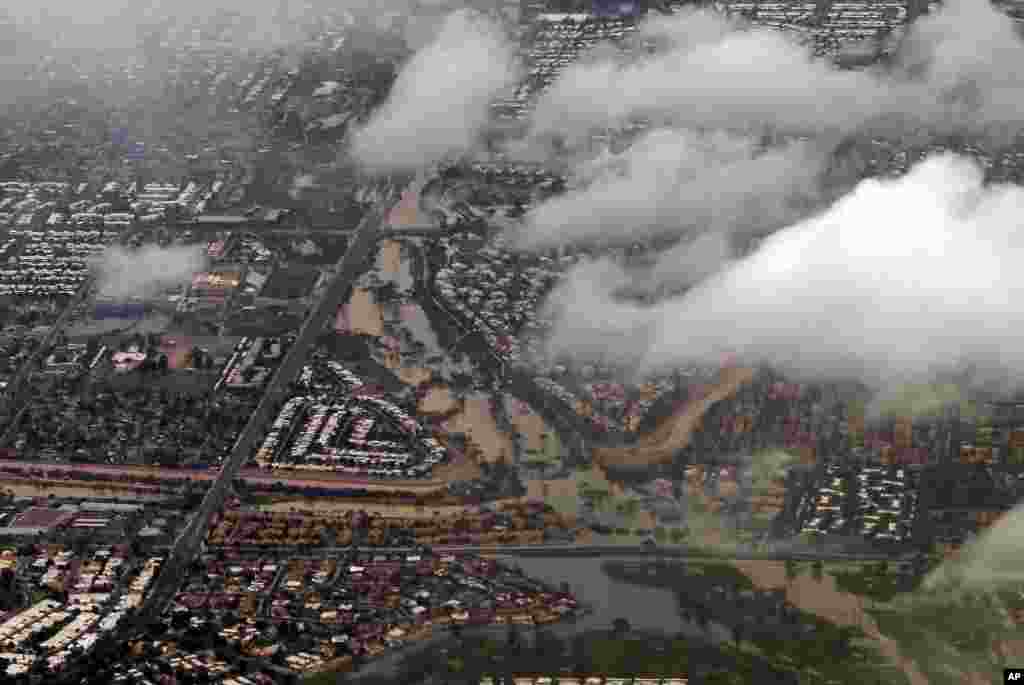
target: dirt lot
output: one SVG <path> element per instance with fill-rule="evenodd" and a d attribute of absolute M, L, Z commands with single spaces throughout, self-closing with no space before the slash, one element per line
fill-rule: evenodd
<path fill-rule="evenodd" d="M 675 451 L 689 444 L 690 435 L 708 409 L 717 402 L 735 395 L 741 386 L 753 378 L 755 370 L 747 368 L 723 370 L 717 383 L 703 400 L 688 403 L 666 420 L 652 432 L 640 438 L 638 444 L 629 447 L 599 448 L 594 449 L 595 461 L 604 465 L 641 466 L 667 462 L 671 460 Z"/>
<path fill-rule="evenodd" d="M 20 497 L 48 497 L 52 494 L 56 497 L 66 497 L 125 496 L 135 494 L 130 486 L 113 483 L 95 483 L 88 485 L 56 485 L 49 482 L 13 481 L 3 480 L 0 484 L 0 492 L 8 493 Z"/>
<path fill-rule="evenodd" d="M 314 499 L 290 499 L 259 506 L 259 510 L 271 512 L 310 511 L 319 514 L 362 510 L 370 514 L 377 513 L 389 517 L 400 517 L 430 519 L 436 516 L 450 516 L 464 512 L 467 508 L 461 505 L 423 506 L 404 504 L 390 504 L 368 503 L 356 501 L 343 501 L 318 498 Z M 498 500 L 495 504 L 517 502 L 524 498 L 513 498 L 506 500 Z"/>

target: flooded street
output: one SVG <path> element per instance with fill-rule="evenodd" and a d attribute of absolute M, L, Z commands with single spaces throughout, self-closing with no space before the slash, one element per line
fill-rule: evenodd
<path fill-rule="evenodd" d="M 491 395 L 480 392 L 470 392 L 460 396 L 444 383 L 454 375 L 472 375 L 473 369 L 469 359 L 463 355 L 453 359 L 441 345 L 422 307 L 414 301 L 401 299 L 380 303 L 374 291 L 375 284 L 391 283 L 398 292 L 406 292 L 414 287 L 410 247 L 397 240 L 383 240 L 377 256 L 375 271 L 364 278 L 340 313 L 336 325 L 337 331 L 369 335 L 380 340 L 383 346 L 377 349 L 374 356 L 404 383 L 413 387 L 428 383 L 433 384 L 419 403 L 419 410 L 425 414 L 445 414 L 456 412 L 442 424 L 444 431 L 464 434 L 479 450 L 480 458 L 489 462 L 514 458 L 512 438 L 500 430 L 491 411 Z M 529 449 L 559 453 L 558 440 L 545 442 L 544 435 L 548 430 L 542 419 L 528 408 L 512 416 L 513 422 L 524 435 Z"/>

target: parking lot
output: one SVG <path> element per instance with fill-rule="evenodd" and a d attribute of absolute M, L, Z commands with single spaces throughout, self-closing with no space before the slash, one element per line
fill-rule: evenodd
<path fill-rule="evenodd" d="M 814 484 L 804 495 L 797 513 L 801 533 L 812 536 L 827 535 L 856 536 L 872 542 L 890 545 L 906 544 L 911 541 L 915 521 L 918 514 L 918 490 L 920 478 L 919 472 L 910 468 L 873 466 L 857 467 L 829 463 L 824 466 L 822 480 Z"/>

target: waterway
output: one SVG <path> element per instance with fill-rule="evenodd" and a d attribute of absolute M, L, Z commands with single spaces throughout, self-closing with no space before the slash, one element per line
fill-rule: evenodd
<path fill-rule="evenodd" d="M 613 580 L 600 567 L 606 561 L 636 561 L 636 557 L 572 558 L 504 557 L 498 556 L 500 563 L 518 565 L 526 575 L 540 580 L 557 589 L 563 581 L 569 582 L 571 590 L 588 611 L 574 619 L 548 624 L 544 627 L 564 641 L 582 632 L 610 630 L 615 618 L 625 618 L 634 629 L 654 631 L 671 635 L 680 633 L 689 638 L 717 644 L 730 639 L 724 627 L 712 621 L 707 632 L 694 623 L 682 620 L 674 593 L 668 590 L 633 585 Z M 361 677 L 394 675 L 403 652 L 385 654 L 351 677 L 356 683 Z M 449 638 L 444 632 L 406 648 L 409 652 L 441 647 Z M 504 639 L 507 631 L 505 625 L 472 629 L 473 634 L 490 634 L 497 639 Z"/>
<path fill-rule="evenodd" d="M 518 557 L 513 561 L 527 574 L 557 587 L 563 581 L 569 582 L 571 590 L 582 603 L 590 607 L 592 612 L 570 624 L 572 631 L 609 629 L 615 618 L 625 618 L 633 628 L 674 634 L 680 632 L 693 638 L 702 637 L 716 643 L 729 639 L 725 628 L 714 622 L 706 633 L 695 622 L 683 621 L 675 595 L 669 590 L 629 584 L 614 580 L 605 574 L 601 566 L 605 561 L 624 561 L 636 563 L 636 558 L 621 557 L 565 558 Z"/>
<path fill-rule="evenodd" d="M 414 301 L 404 300 L 379 303 L 372 289 L 372 282 L 391 282 L 399 292 L 408 292 L 413 286 L 411 246 L 404 241 L 385 240 L 380 243 L 374 274 L 365 276 L 353 292 L 338 322 L 344 329 L 373 336 L 384 342 L 386 348 L 379 352 L 379 361 L 407 385 L 433 384 L 420 402 L 419 410 L 427 414 L 452 414 L 445 423 L 442 430 L 465 434 L 479 450 L 479 457 L 490 462 L 514 458 L 514 449 L 510 435 L 500 429 L 491 411 L 492 395 L 478 391 L 456 391 L 446 383 L 455 375 L 473 376 L 473 367 L 465 355 L 455 357 L 442 347 L 422 307 Z M 524 435 L 528 449 L 542 451 L 545 445 L 544 433 L 552 433 L 541 417 L 527 407 L 524 411 L 508 412 L 516 429 Z"/>

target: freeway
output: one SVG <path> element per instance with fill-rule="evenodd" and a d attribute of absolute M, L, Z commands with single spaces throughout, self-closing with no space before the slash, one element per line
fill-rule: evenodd
<path fill-rule="evenodd" d="M 686 559 L 709 559 L 747 561 L 755 560 L 811 562 L 817 560 L 828 563 L 847 562 L 898 561 L 909 555 L 897 555 L 832 552 L 753 552 L 721 553 L 699 548 L 634 545 L 588 545 L 546 544 L 527 546 L 430 546 L 435 553 L 461 554 L 471 554 L 501 557 L 567 558 L 578 557 L 636 557 Z M 318 558 L 343 555 L 350 552 L 374 554 L 417 554 L 420 548 L 408 547 L 330 547 L 299 555 L 303 557 Z M 295 555 L 297 549 L 293 547 L 231 547 L 232 552 L 275 553 Z"/>
<path fill-rule="evenodd" d="M 211 518 L 222 506 L 230 485 L 248 459 L 268 422 L 273 409 L 284 397 L 288 384 L 295 378 L 307 356 L 308 351 L 341 304 L 352 284 L 365 269 L 379 235 L 381 222 L 389 207 L 383 202 L 366 215 L 355 232 L 353 241 L 342 260 L 337 274 L 328 286 L 315 308 L 307 318 L 281 364 L 266 388 L 262 398 L 220 469 L 217 479 L 207 492 L 198 510 L 184 531 L 175 542 L 170 557 L 164 565 L 142 612 L 146 616 L 156 616 L 173 593 L 181 577 L 183 569 L 189 565 L 199 551 Z"/>

